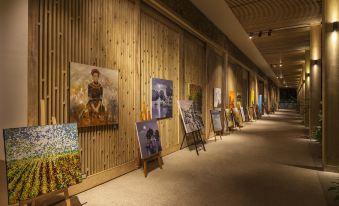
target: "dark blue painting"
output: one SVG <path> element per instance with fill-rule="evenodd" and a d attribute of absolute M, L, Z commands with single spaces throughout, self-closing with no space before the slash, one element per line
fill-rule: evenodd
<path fill-rule="evenodd" d="M 152 83 L 151 87 L 152 95 L 152 119 L 159 119 L 168 118 L 172 117 L 172 113 L 173 107 L 172 103 L 173 99 L 173 83 L 171 80 L 167 80 L 155 78 L 152 78 Z"/>

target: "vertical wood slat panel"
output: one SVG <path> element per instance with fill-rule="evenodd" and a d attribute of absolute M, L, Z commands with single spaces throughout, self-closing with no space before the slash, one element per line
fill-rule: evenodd
<path fill-rule="evenodd" d="M 179 60 L 180 46 L 180 33 L 176 31 L 145 13 L 141 13 L 141 70 L 141 101 L 146 103 L 148 110 L 151 110 L 151 79 L 152 77 L 165 79 L 173 81 L 173 117 L 161 120 L 158 120 L 158 124 L 161 136 L 161 140 L 163 149 L 163 155 L 173 152 L 179 149 L 179 139 L 174 137 L 179 137 L 179 116 L 177 102 L 179 98 L 180 85 L 179 80 L 179 74 L 180 64 Z"/>
<path fill-rule="evenodd" d="M 139 89 L 134 81 L 139 60 L 138 47 L 140 2 L 131 0 L 102 0 L 98 1 L 90 0 L 29 0 L 32 7 L 32 14 L 37 17 L 32 19 L 32 27 L 36 27 L 36 35 L 32 36 L 32 44 L 37 46 L 31 50 L 36 53 L 35 60 L 38 64 L 32 64 L 32 69 L 38 70 L 38 98 L 45 100 L 47 110 L 43 111 L 39 102 L 39 114 L 46 114 L 47 123 L 51 123 L 52 117 L 56 117 L 58 123 L 68 123 L 69 97 L 69 62 L 75 62 L 119 70 L 119 127 L 117 128 L 112 125 L 79 129 L 79 138 L 83 173 L 90 175 L 133 161 L 138 157 L 134 123 L 136 118 L 135 108 L 140 107 L 139 102 L 135 100 L 136 89 Z M 32 54 L 30 61 L 34 61 Z"/>

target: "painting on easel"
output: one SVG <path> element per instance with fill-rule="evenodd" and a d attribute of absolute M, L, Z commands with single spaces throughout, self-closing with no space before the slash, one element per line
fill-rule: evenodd
<path fill-rule="evenodd" d="M 199 124 L 197 124 L 194 108 L 193 103 L 193 101 L 189 100 L 178 100 L 178 104 L 180 109 L 180 111 L 186 134 L 191 133 L 199 130 Z"/>
<path fill-rule="evenodd" d="M 189 84 L 189 100 L 192 100 L 193 102 L 194 111 L 196 123 L 199 125 L 197 125 L 200 129 L 204 127 L 203 118 L 203 108 L 202 104 L 203 100 L 203 96 L 202 87 L 198 85 L 193 84 Z"/>
<path fill-rule="evenodd" d="M 162 150 L 160 139 L 160 135 L 159 130 L 157 123 L 155 119 L 152 120 L 139 122 L 136 123 L 136 126 L 141 155 L 141 159 L 146 159 L 160 153 Z"/>
<path fill-rule="evenodd" d="M 215 132 L 222 131 L 221 114 L 220 116 L 221 111 L 217 110 L 211 110 L 210 113 L 211 113 L 211 117 L 212 121 L 213 129 Z"/>
<path fill-rule="evenodd" d="M 33 199 L 41 195 L 60 190 L 65 189 L 70 186 L 81 182 L 80 155 L 78 147 L 78 136 L 76 124 L 64 124 L 60 125 L 53 125 L 30 127 L 7 129 L 4 130 L 5 156 L 6 160 L 7 174 L 8 204 L 14 204 L 19 202 Z"/>

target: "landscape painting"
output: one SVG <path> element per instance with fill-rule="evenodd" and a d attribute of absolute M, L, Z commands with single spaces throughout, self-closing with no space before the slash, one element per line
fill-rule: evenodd
<path fill-rule="evenodd" d="M 155 78 L 152 78 L 151 83 L 152 81 L 151 88 L 151 92 L 152 96 L 151 99 L 152 103 L 152 107 L 151 112 L 152 110 L 152 119 L 159 119 L 168 118 L 172 117 L 172 113 L 173 107 L 172 103 L 173 99 L 173 83 L 171 80 L 167 80 Z"/>
<path fill-rule="evenodd" d="M 196 121 L 196 117 L 193 104 L 193 101 L 189 100 L 178 100 L 178 104 L 179 106 L 180 112 L 186 133 L 190 133 L 196 131 L 197 131 L 201 128 L 198 121 Z"/>
<path fill-rule="evenodd" d="M 222 105 L 221 92 L 221 88 L 214 88 L 214 108 L 220 108 Z"/>
<path fill-rule="evenodd" d="M 139 145 L 140 147 L 141 159 L 146 159 L 152 156 L 161 152 L 162 150 L 159 131 L 156 119 L 155 119 L 147 121 L 139 122 L 136 123 L 136 127 L 138 136 Z"/>
<path fill-rule="evenodd" d="M 77 124 L 63 124 L 61 125 L 55 125 L 6 129 L 4 131 L 5 155 L 6 160 L 7 176 L 8 202 L 12 204 L 31 199 L 44 194 L 63 189 L 81 182 L 80 155 L 78 145 Z"/>
<path fill-rule="evenodd" d="M 198 85 L 193 84 L 189 84 L 189 100 L 192 100 L 193 102 L 194 111 L 195 117 L 196 120 L 199 125 L 198 126 L 199 128 L 203 128 L 204 127 L 203 120 L 203 109 L 202 105 L 203 99 L 202 87 Z"/>
<path fill-rule="evenodd" d="M 222 112 L 218 110 L 212 110 L 210 111 L 211 115 L 212 123 L 214 131 L 217 132 L 222 131 L 222 126 L 220 113 Z"/>
<path fill-rule="evenodd" d="M 71 62 L 70 67 L 70 122 L 77 122 L 78 127 L 84 127 L 100 125 L 118 124 L 119 115 L 118 112 L 118 70 L 115 70 Z"/>

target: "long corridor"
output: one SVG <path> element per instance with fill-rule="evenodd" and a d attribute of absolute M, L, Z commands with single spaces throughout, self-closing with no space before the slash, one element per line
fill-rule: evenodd
<path fill-rule="evenodd" d="M 163 170 L 157 168 L 152 171 L 147 178 L 143 177 L 142 168 L 78 195 L 80 202 L 90 206 L 101 206 L 124 205 L 129 206 L 152 205 L 156 206 L 169 205 L 183 206 L 190 205 L 219 205 L 242 206 L 251 205 L 312 206 L 319 206 L 326 205 L 326 190 L 321 183 L 321 175 L 316 162 L 312 156 L 312 142 L 304 136 L 304 128 L 298 115 L 292 111 L 279 111 L 260 120 L 246 124 L 244 128 L 224 137 L 216 142 L 210 141 L 206 146 L 207 152 L 201 151 L 198 157 L 194 150 L 185 149 L 165 157 Z"/>

